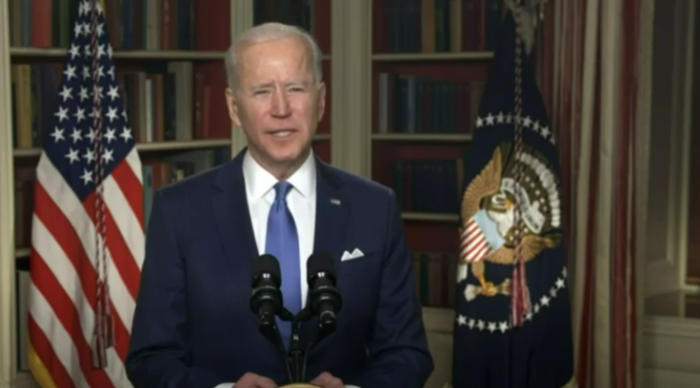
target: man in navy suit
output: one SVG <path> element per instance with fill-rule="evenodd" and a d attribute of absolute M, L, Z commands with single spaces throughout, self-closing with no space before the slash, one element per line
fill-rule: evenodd
<path fill-rule="evenodd" d="M 232 122 L 245 131 L 249 146 L 224 165 L 162 189 L 155 196 L 148 229 L 146 255 L 132 329 L 131 346 L 126 364 L 128 376 L 136 388 L 194 387 L 211 388 L 270 388 L 289 383 L 282 354 L 259 333 L 257 316 L 249 307 L 253 261 L 261 254 L 272 253 L 280 260 L 285 306 L 294 313 L 306 305 L 306 260 L 312 253 L 329 252 L 334 258 L 344 305 L 337 317 L 337 331 L 318 345 L 308 356 L 307 373 L 310 383 L 324 388 L 422 388 L 433 369 L 419 303 L 415 295 L 412 262 L 397 201 L 391 190 L 366 179 L 342 171 L 319 160 L 312 152 L 311 143 L 325 109 L 325 87 L 321 75 L 321 56 L 314 39 L 297 28 L 275 23 L 257 26 L 240 36 L 227 55 L 226 64 L 229 80 L 226 98 Z M 307 342 L 318 322 L 314 319 L 301 325 L 301 343 Z M 282 327 L 286 344 L 289 333 Z"/>

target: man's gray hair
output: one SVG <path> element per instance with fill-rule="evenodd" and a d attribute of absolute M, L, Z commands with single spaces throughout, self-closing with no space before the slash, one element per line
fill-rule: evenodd
<path fill-rule="evenodd" d="M 314 77 L 317 87 L 322 83 L 322 55 L 319 47 L 314 38 L 307 32 L 297 27 L 275 22 L 270 22 L 255 26 L 240 35 L 230 47 L 225 56 L 225 65 L 228 83 L 229 87 L 234 91 L 237 91 L 238 81 L 238 64 L 240 52 L 248 46 L 269 41 L 288 38 L 298 38 L 305 42 L 311 55 Z"/>

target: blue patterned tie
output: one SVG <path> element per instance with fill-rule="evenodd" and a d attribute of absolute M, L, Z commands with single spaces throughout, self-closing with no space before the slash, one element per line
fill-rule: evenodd
<path fill-rule="evenodd" d="M 301 310 L 300 259 L 298 235 L 293 217 L 287 206 L 286 197 L 292 187 L 288 182 L 278 182 L 275 186 L 276 195 L 275 200 L 271 207 L 268 219 L 266 242 L 266 253 L 274 255 L 279 260 L 282 274 L 282 284 L 281 288 L 284 300 L 284 306 L 294 315 Z M 291 322 L 281 322 L 278 317 L 278 324 L 283 341 L 287 345 L 291 334 Z"/>

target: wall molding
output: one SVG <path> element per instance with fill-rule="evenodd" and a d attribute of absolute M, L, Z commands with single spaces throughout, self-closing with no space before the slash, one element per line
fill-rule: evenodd
<path fill-rule="evenodd" d="M 697 350 L 700 346 L 700 320 L 669 317 L 657 317 L 647 316 L 644 323 L 643 344 L 643 362 L 644 388 L 664 388 L 668 387 L 681 388 L 697 387 L 697 381 L 700 381 L 700 360 L 697 356 Z"/>
<path fill-rule="evenodd" d="M 452 309 L 423 307 L 423 319 L 426 331 L 432 333 L 453 335 L 455 314 Z"/>
<path fill-rule="evenodd" d="M 643 251 L 645 267 L 644 293 L 645 297 L 671 292 L 681 289 L 685 279 L 689 237 L 688 232 L 690 144 L 690 108 L 692 85 L 687 81 L 692 75 L 692 34 L 694 22 L 694 3 L 683 0 L 666 0 L 663 7 L 656 7 L 654 11 L 653 42 L 652 100 L 648 160 L 649 179 L 647 195 L 649 199 L 645 226 L 646 244 Z"/>
<path fill-rule="evenodd" d="M 231 44 L 235 41 L 240 34 L 253 26 L 253 0 L 235 0 L 231 2 L 230 10 L 231 14 L 230 18 L 231 30 Z M 242 128 L 235 126 L 231 121 L 231 156 L 235 157 L 241 150 L 247 146 L 247 140 L 244 132 Z M 224 99 L 224 95 L 213 98 L 219 98 Z M 223 62 L 222 67 L 226 68 Z"/>
<path fill-rule="evenodd" d="M 684 13 L 685 21 L 683 56 L 684 61 L 681 85 L 682 93 L 680 104 L 682 104 L 681 121 L 682 140 L 680 157 L 682 157 L 681 166 L 681 192 L 679 196 L 681 211 L 681 230 L 679 235 L 681 250 L 681 274 L 680 285 L 686 284 L 689 249 L 689 235 L 688 237 L 690 189 L 691 153 L 692 113 L 693 80 L 696 67 L 694 63 L 694 39 L 695 13 L 696 1 L 689 1 L 679 10 Z"/>
<path fill-rule="evenodd" d="M 644 334 L 684 338 L 688 338 L 700 340 L 700 320 L 696 319 L 688 319 L 672 317 L 646 316 L 644 322 Z"/>
<path fill-rule="evenodd" d="M 0 253 L 0 345 L 0 382 L 12 381 L 16 373 L 16 338 L 15 325 L 16 319 L 15 292 L 14 221 L 14 185 L 14 157 L 12 151 L 12 123 L 11 94 L 7 91 L 11 90 L 9 43 L 9 26 L 8 1 L 0 0 L 0 128 L 4 129 L 0 131 L 0 175 L 5 183 L 0 185 L 0 221 Z"/>
<path fill-rule="evenodd" d="M 0 388 L 41 388 L 29 372 L 19 372 L 14 379 L 6 381 L 0 381 Z"/>
<path fill-rule="evenodd" d="M 345 170 L 369 178 L 371 171 L 371 98 L 367 98 L 371 93 L 371 22 L 357 23 L 361 20 L 372 20 L 371 0 L 332 0 L 332 42 L 331 81 L 333 93 L 331 101 L 332 108 L 331 127 L 331 152 L 332 164 Z"/>

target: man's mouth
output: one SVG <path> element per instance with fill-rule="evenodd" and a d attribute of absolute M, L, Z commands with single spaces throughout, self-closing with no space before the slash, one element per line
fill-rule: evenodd
<path fill-rule="evenodd" d="M 294 133 L 296 131 L 292 130 L 284 129 L 286 130 L 281 130 L 271 131 L 270 134 L 275 137 L 278 138 L 283 138 L 288 137 Z"/>

